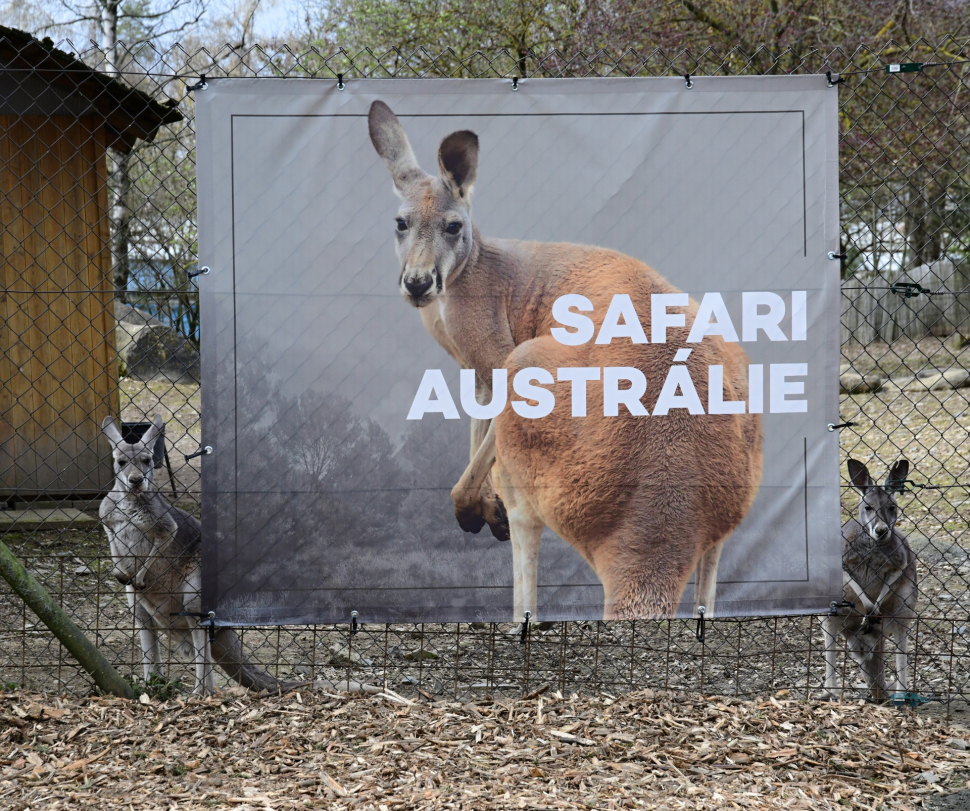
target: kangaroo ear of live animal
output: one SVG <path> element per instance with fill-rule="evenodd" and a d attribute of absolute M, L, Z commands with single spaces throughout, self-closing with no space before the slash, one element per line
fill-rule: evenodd
<path fill-rule="evenodd" d="M 907 478 L 909 470 L 909 462 L 903 459 L 896 462 L 891 469 L 887 477 L 886 484 L 887 487 L 892 484 L 902 484 Z"/>
<path fill-rule="evenodd" d="M 864 464 L 853 459 L 847 460 L 847 467 L 852 484 L 860 490 L 875 486 L 875 483 Z"/>
<path fill-rule="evenodd" d="M 102 428 L 105 435 L 114 446 L 122 443 L 122 434 L 114 418 L 109 416 L 102 421 Z"/>
<path fill-rule="evenodd" d="M 390 170 L 397 193 L 403 193 L 408 184 L 425 175 L 418 164 L 406 134 L 397 117 L 385 103 L 379 100 L 372 103 L 368 117 L 368 123 L 370 138 L 377 152 Z"/>
<path fill-rule="evenodd" d="M 438 159 L 441 178 L 453 191 L 459 197 L 467 201 L 476 177 L 479 154 L 479 142 L 476 134 L 467 130 L 452 133 L 443 140 L 439 148 Z"/>
<path fill-rule="evenodd" d="M 140 441 L 146 448 L 151 448 L 159 435 L 163 433 L 164 429 L 164 422 L 161 415 L 155 415 L 152 424 L 144 434 Z"/>

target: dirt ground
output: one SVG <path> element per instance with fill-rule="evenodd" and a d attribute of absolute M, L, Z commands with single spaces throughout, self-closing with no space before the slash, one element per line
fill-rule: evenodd
<path fill-rule="evenodd" d="M 945 808 L 949 797 L 970 788 L 970 754 L 967 727 L 868 704 L 793 701 L 782 693 L 755 701 L 644 691 L 622 695 L 563 695 L 550 689 L 522 700 L 459 702 L 409 700 L 388 689 L 376 696 L 349 696 L 309 689 L 282 696 L 254 696 L 236 688 L 205 698 L 130 701 L 96 697 L 79 699 L 21 692 L 0 693 L 0 806 L 14 811 L 117 807 L 121 809 L 322 809 L 375 811 L 449 809 L 728 809 Z"/>

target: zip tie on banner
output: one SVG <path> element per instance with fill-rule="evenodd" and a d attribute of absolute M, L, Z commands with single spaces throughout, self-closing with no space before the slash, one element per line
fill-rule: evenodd
<path fill-rule="evenodd" d="M 191 279 L 201 275 L 208 275 L 211 271 L 208 266 L 202 266 L 200 269 L 194 272 L 187 272 L 187 278 Z"/>
<path fill-rule="evenodd" d="M 519 86 L 518 84 L 519 80 L 519 76 L 514 76 L 512 79 L 511 91 L 515 92 L 519 90 Z"/>
<path fill-rule="evenodd" d="M 201 74 L 197 83 L 190 85 L 186 87 L 186 92 L 200 91 L 200 90 L 204 91 L 208 88 L 208 84 L 206 80 L 206 74 Z"/>
<path fill-rule="evenodd" d="M 827 69 L 826 74 L 825 72 L 828 87 L 833 87 L 839 85 L 837 84 L 845 83 L 845 79 L 840 75 L 835 79 L 833 81 L 833 71 Z"/>
<path fill-rule="evenodd" d="M 351 635 L 356 635 L 358 632 L 358 613 L 355 609 L 351 613 Z"/>
<path fill-rule="evenodd" d="M 831 423 L 827 425 L 827 430 L 831 432 L 847 427 L 853 427 L 857 425 L 857 423 L 849 421 L 844 423 L 834 424 Z"/>
<path fill-rule="evenodd" d="M 843 261 L 847 258 L 847 254 L 841 253 L 837 253 L 833 251 L 827 252 L 827 258 L 830 260 L 836 260 Z"/>
<path fill-rule="evenodd" d="M 837 601 L 831 601 L 829 609 L 829 615 L 834 616 L 839 616 L 841 608 L 853 608 L 855 604 L 853 602 L 842 600 Z"/>
<path fill-rule="evenodd" d="M 337 73 L 337 84 L 336 86 L 338 91 L 342 91 L 346 88 L 343 80 L 344 73 Z"/>
<path fill-rule="evenodd" d="M 525 645 L 529 635 L 529 631 L 531 615 L 531 611 L 526 611 L 524 614 L 524 620 L 521 633 L 520 644 Z"/>
<path fill-rule="evenodd" d="M 698 615 L 697 624 L 695 631 L 695 636 L 698 642 L 705 644 L 705 621 L 706 607 L 702 605 L 697 608 Z"/>
<path fill-rule="evenodd" d="M 185 461 L 187 461 L 201 456 L 213 454 L 214 450 L 212 447 L 207 445 L 199 451 L 192 454 L 183 454 Z"/>
<path fill-rule="evenodd" d="M 885 73 L 890 74 L 911 73 L 923 71 L 924 66 L 934 64 L 930 63 L 912 62 L 914 63 L 891 63 L 885 65 Z"/>
<path fill-rule="evenodd" d="M 690 73 L 684 74 L 685 86 L 689 89 L 693 87 L 693 84 Z"/>

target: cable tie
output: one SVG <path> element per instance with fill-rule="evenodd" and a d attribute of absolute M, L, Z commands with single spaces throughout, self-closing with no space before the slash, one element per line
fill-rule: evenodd
<path fill-rule="evenodd" d="M 511 91 L 515 92 L 519 90 L 519 86 L 518 84 L 519 80 L 519 76 L 514 76 L 512 79 Z"/>
<path fill-rule="evenodd" d="M 697 641 L 704 645 L 705 641 L 705 621 L 706 607 L 702 605 L 697 607 L 698 616 L 695 634 Z"/>
<path fill-rule="evenodd" d="M 520 644 L 525 645 L 529 635 L 531 612 L 529 611 L 525 611 L 524 616 L 524 620 L 521 633 Z"/>
<path fill-rule="evenodd" d="M 191 92 L 199 90 L 206 90 L 208 87 L 205 74 L 201 74 L 197 83 L 186 87 L 186 92 Z"/>
<path fill-rule="evenodd" d="M 211 455 L 214 451 L 213 447 L 208 445 L 199 451 L 192 454 L 184 455 L 183 453 L 185 461 L 188 461 L 194 458 L 206 455 Z"/>
<path fill-rule="evenodd" d="M 889 74 L 910 73 L 923 71 L 924 63 L 916 62 L 911 63 L 890 63 L 885 66 L 885 72 Z"/>
<path fill-rule="evenodd" d="M 201 275 L 208 275 L 211 271 L 208 266 L 203 266 L 195 272 L 187 272 L 187 278 L 191 279 Z"/>
<path fill-rule="evenodd" d="M 342 91 L 346 88 L 343 80 L 344 73 L 338 73 L 337 76 L 338 81 L 336 86 L 338 91 Z"/>
<path fill-rule="evenodd" d="M 847 259 L 847 254 L 841 253 L 837 253 L 833 251 L 827 252 L 827 258 L 830 260 L 838 260 L 842 261 Z"/>
<path fill-rule="evenodd" d="M 693 84 L 690 73 L 684 74 L 685 86 L 689 89 L 693 87 Z"/>
<path fill-rule="evenodd" d="M 857 425 L 857 423 L 849 421 L 844 423 L 834 424 L 831 423 L 827 425 L 827 430 L 830 432 L 843 428 L 848 427 L 853 427 Z"/>
<path fill-rule="evenodd" d="M 845 83 L 845 79 L 840 75 L 835 79 L 832 78 L 833 73 L 830 69 L 825 72 L 828 87 L 833 87 L 839 85 L 837 84 Z"/>
<path fill-rule="evenodd" d="M 358 632 L 358 613 L 355 609 L 351 613 L 351 635 L 356 635 Z"/>
<path fill-rule="evenodd" d="M 839 616 L 841 608 L 853 608 L 856 603 L 843 600 L 831 601 L 829 609 L 829 614 L 832 616 Z"/>

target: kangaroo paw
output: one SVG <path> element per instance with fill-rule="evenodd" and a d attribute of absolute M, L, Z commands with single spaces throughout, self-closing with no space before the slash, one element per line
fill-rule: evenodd
<path fill-rule="evenodd" d="M 508 516 L 504 504 L 498 494 L 490 497 L 482 497 L 482 512 L 492 534 L 497 540 L 505 542 L 510 540 L 510 529 Z"/>
<path fill-rule="evenodd" d="M 455 504 L 455 514 L 460 527 L 466 532 L 475 534 L 479 533 L 486 523 L 486 519 L 482 516 L 480 505 L 462 506 Z"/>

